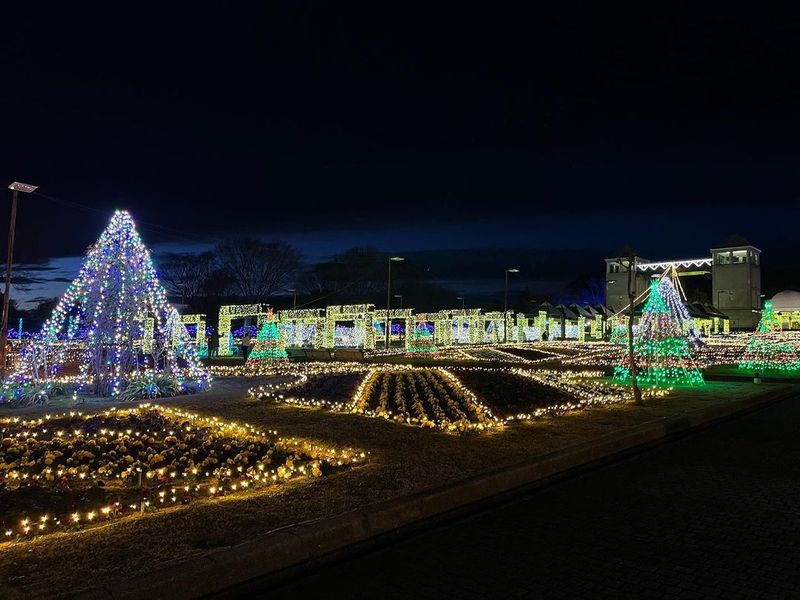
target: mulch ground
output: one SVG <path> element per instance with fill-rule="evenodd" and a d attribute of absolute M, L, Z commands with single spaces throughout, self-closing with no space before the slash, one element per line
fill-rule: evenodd
<path fill-rule="evenodd" d="M 464 369 L 454 371 L 458 378 L 469 388 L 486 404 L 492 408 L 496 416 L 505 417 L 515 414 L 529 412 L 536 408 L 555 405 L 575 399 L 572 395 L 523 377 L 506 372 L 496 372 Z"/>
<path fill-rule="evenodd" d="M 116 578 L 130 578 L 171 561 L 203 553 L 210 548 L 233 545 L 285 525 L 338 514 L 368 504 L 430 488 L 535 457 L 655 419 L 768 392 L 778 386 L 743 383 L 714 382 L 698 389 L 679 390 L 667 398 L 648 401 L 647 406 L 615 405 L 517 424 L 496 432 L 473 435 L 450 434 L 360 416 L 249 399 L 246 390 L 267 380 L 237 378 L 217 381 L 212 391 L 159 402 L 197 412 L 252 424 L 330 445 L 359 448 L 371 452 L 366 465 L 315 480 L 295 481 L 250 493 L 194 502 L 184 507 L 126 518 L 103 527 L 49 536 L 17 544 L 0 544 L 0 598 L 59 597 L 90 586 L 107 585 Z M 44 414 L 58 411 L 58 407 L 0 411 L 0 416 Z M 108 403 L 96 402 L 83 404 L 83 411 L 107 409 Z"/>

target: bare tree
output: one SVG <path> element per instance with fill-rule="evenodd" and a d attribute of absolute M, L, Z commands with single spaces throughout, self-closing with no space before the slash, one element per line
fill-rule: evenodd
<path fill-rule="evenodd" d="M 636 297 L 635 280 L 635 251 L 629 248 L 625 252 L 629 255 L 625 258 L 619 258 L 618 262 L 622 267 L 626 267 L 628 275 L 627 282 L 627 286 L 629 302 L 628 313 L 628 356 L 630 368 L 631 383 L 634 395 L 634 404 L 641 406 L 644 405 L 643 399 L 638 385 L 637 376 L 637 367 L 634 354 L 633 324 L 634 320 L 634 306 Z"/>
<path fill-rule="evenodd" d="M 204 293 L 206 286 L 216 267 L 216 259 L 213 252 L 207 251 L 199 254 L 183 253 L 166 253 L 158 256 L 159 275 L 168 292 L 173 296 L 181 298 L 182 303 L 190 303 Z"/>
<path fill-rule="evenodd" d="M 217 257 L 221 268 L 230 276 L 232 291 L 237 295 L 259 302 L 266 301 L 275 293 L 293 285 L 301 264 L 300 252 L 292 246 L 282 242 L 267 243 L 256 239 L 230 239 L 219 243 L 216 248 Z"/>

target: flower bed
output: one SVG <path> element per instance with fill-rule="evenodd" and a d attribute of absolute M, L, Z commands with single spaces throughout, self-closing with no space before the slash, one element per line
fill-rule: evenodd
<path fill-rule="evenodd" d="M 162 507 L 186 504 L 196 499 L 239 493 L 299 477 L 316 478 L 362 461 L 365 453 L 322 447 L 303 440 L 281 438 L 273 431 L 262 431 L 248 425 L 224 421 L 157 406 L 145 405 L 137 408 L 86 415 L 77 412 L 30 421 L 7 419 L 0 421 L 0 522 L 5 539 L 23 539 L 57 530 L 71 530 L 125 515 L 152 511 Z"/>
<path fill-rule="evenodd" d="M 405 366 L 384 366 L 373 368 L 364 376 L 351 398 L 341 400 L 333 396 L 323 397 L 302 396 L 296 389 L 291 395 L 284 395 L 281 390 L 264 386 L 250 390 L 251 396 L 260 399 L 272 399 L 296 405 L 320 407 L 385 419 L 407 424 L 450 431 L 484 430 L 502 426 L 488 408 L 480 403 L 473 393 L 467 388 L 450 372 L 444 369 L 417 368 Z M 335 389 L 341 390 L 341 384 L 334 384 Z"/>
<path fill-rule="evenodd" d="M 489 409 L 480 403 L 472 392 L 460 383 L 452 373 L 443 369 L 376 369 L 365 377 L 353 398 L 352 411 L 425 427 L 454 431 L 491 429 L 499 425 Z"/>
<path fill-rule="evenodd" d="M 550 385 L 546 385 L 530 378 L 515 375 L 507 370 L 472 368 L 464 368 L 457 371 L 460 380 L 485 402 L 494 408 L 499 416 L 504 417 L 523 412 L 529 412 L 535 409 L 574 400 L 574 396 L 569 392 Z"/>

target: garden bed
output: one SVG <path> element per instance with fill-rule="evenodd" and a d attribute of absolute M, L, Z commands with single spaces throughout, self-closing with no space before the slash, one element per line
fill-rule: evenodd
<path fill-rule="evenodd" d="M 574 401 L 575 397 L 569 393 L 543 384 L 531 379 L 515 375 L 509 371 L 464 368 L 455 372 L 464 385 L 474 392 L 481 400 L 492 408 L 499 417 L 506 417 L 523 412 L 527 413 L 535 409 Z"/>
<path fill-rule="evenodd" d="M 145 405 L 127 410 L 112 410 L 88 416 L 75 411 L 57 417 L 31 420 L 5 419 L 0 424 L 0 523 L 5 539 L 22 539 L 57 531 L 70 531 L 129 515 L 150 512 L 162 508 L 186 505 L 198 498 L 211 496 L 218 497 L 271 485 L 297 477 L 316 478 L 360 461 L 361 454 L 352 450 L 340 451 L 299 441 L 279 438 L 276 433 L 167 408 Z"/>
<path fill-rule="evenodd" d="M 221 498 L 208 496 L 181 507 L 121 519 L 106 526 L 46 536 L 26 542 L 0 544 L 0 598 L 59 597 L 89 586 L 105 586 L 113 591 L 115 578 L 131 578 L 162 566 L 169 561 L 202 554 L 210 548 L 234 545 L 287 525 L 341 514 L 373 503 L 423 491 L 528 460 L 665 417 L 675 417 L 692 411 L 775 391 L 778 386 L 765 384 L 710 382 L 700 388 L 679 390 L 663 398 L 648 400 L 643 408 L 626 403 L 604 405 L 543 418 L 481 435 L 456 436 L 415 427 L 403 427 L 384 420 L 248 399 L 247 388 L 274 380 L 219 379 L 212 390 L 197 395 L 180 397 L 168 401 L 170 406 L 248 423 L 264 429 L 278 429 L 285 435 L 320 440 L 326 446 L 341 448 L 352 446 L 371 451 L 367 464 L 320 478 L 293 478 L 278 486 L 230 494 Z M 49 409 L 33 408 L 5 413 L 43 416 Z"/>
<path fill-rule="evenodd" d="M 469 389 L 461 385 L 451 373 L 443 369 L 375 369 L 366 375 L 354 397 L 351 410 L 408 424 L 451 431 L 485 430 L 498 426 L 496 419 L 477 399 Z"/>

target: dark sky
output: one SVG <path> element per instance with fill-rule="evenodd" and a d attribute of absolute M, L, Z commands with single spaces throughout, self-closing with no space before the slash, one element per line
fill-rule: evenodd
<path fill-rule="evenodd" d="M 104 9 L 80 14 L 76 4 L 6 18 L 0 48 L 1 171 L 6 179 L 36 182 L 44 196 L 26 198 L 20 214 L 19 250 L 24 257 L 78 256 L 95 239 L 114 207 L 131 209 L 150 243 L 211 242 L 232 232 L 294 240 L 311 257 L 366 242 L 390 250 L 519 247 L 554 249 L 592 248 L 600 256 L 630 242 L 652 258 L 677 258 L 704 253 L 731 233 L 740 233 L 777 258 L 796 237 L 800 191 L 800 19 L 777 9 L 739 9 L 735 3 L 643 3 L 615 9 L 608 3 L 556 3 L 547 9 L 513 9 L 498 3 L 438 5 L 434 3 L 309 3 L 288 2 L 218 3 L 212 8 L 150 9 L 139 3 L 107 3 Z"/>

